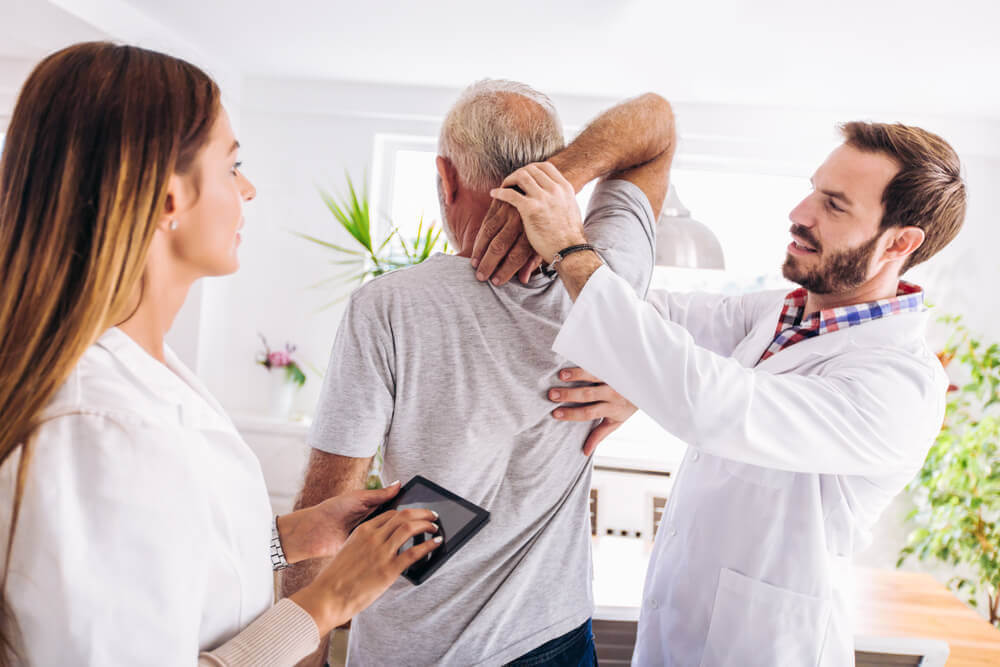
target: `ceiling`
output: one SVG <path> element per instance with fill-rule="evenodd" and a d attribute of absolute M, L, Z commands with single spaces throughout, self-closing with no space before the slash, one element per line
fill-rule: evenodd
<path fill-rule="evenodd" d="M 508 0 L 504 2 L 379 0 L 354 1 L 296 0 L 280 4 L 255 0 L 127 0 L 130 4 L 193 39 L 201 47 L 230 60 L 235 68 L 254 74 L 460 86 L 487 75 L 521 79 L 550 92 L 625 95 L 651 88 L 678 100 L 819 107 L 860 106 L 877 110 L 929 111 L 1000 117 L 1000 37 L 1000 4 L 990 0 L 842 0 L 822 2 L 767 0 L 674 1 L 670 0 Z"/>
<path fill-rule="evenodd" d="M 1000 3 L 986 0 L 844 0 L 821 2 L 766 0 L 673 1 L 669 0 L 518 0 L 484 3 L 471 0 L 372 0 L 348 2 L 337 0 L 292 0 L 279 4 L 269 0 L 79 0 L 78 5 L 123 5 L 155 21 L 243 75 L 406 83 L 458 87 L 485 76 L 521 79 L 549 92 L 620 96 L 651 89 L 679 101 L 887 111 L 914 111 L 1000 118 L 1000 38 Z M 13 38 L 38 49 L 58 40 L 58 35 L 24 37 L 23 31 L 0 28 L 0 45 Z M 0 0 L 0 5 L 24 4 L 25 0 Z M 54 0 L 72 10 L 75 0 Z"/>

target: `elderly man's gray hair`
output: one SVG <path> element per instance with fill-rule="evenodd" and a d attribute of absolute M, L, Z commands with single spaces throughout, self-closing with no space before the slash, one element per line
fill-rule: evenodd
<path fill-rule="evenodd" d="M 485 79 L 470 85 L 460 96 L 447 115 L 442 125 L 439 141 L 439 154 L 452 162 L 462 183 L 473 190 L 483 192 L 498 186 L 507 175 L 527 164 L 547 159 L 564 147 L 564 141 L 561 124 L 550 98 L 524 84 L 512 81 Z"/>

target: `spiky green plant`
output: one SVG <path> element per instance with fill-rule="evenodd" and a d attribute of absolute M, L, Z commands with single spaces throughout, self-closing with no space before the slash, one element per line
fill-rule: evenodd
<path fill-rule="evenodd" d="M 358 248 L 349 248 L 300 232 L 291 232 L 296 236 L 330 250 L 338 256 L 329 263 L 339 266 L 348 266 L 347 270 L 314 284 L 309 288 L 317 288 L 333 283 L 343 286 L 363 283 L 367 279 L 378 276 L 393 270 L 421 263 L 440 247 L 441 252 L 448 252 L 447 241 L 441 242 L 441 228 L 434 224 L 424 227 L 423 216 L 419 221 L 416 237 L 407 241 L 394 225 L 377 245 L 374 241 L 367 187 L 367 182 L 363 183 L 360 195 L 354 185 L 349 173 L 345 173 L 348 189 L 348 195 L 338 199 L 325 190 L 319 189 L 320 196 L 337 223 L 357 242 Z M 324 306 L 328 307 L 346 298 L 349 291 Z M 399 245 L 392 243 L 394 237 Z"/>

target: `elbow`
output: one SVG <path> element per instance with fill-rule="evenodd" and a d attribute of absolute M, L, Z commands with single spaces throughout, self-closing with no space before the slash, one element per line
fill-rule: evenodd
<path fill-rule="evenodd" d="M 672 107 L 669 101 L 658 93 L 648 92 L 640 97 L 649 108 L 654 122 L 650 124 L 658 129 L 657 156 L 667 152 L 672 153 L 677 141 L 674 115 Z"/>
<path fill-rule="evenodd" d="M 672 108 L 668 100 L 661 95 L 655 92 L 650 91 L 640 95 L 640 99 L 654 108 L 660 113 L 666 114 L 672 116 Z"/>

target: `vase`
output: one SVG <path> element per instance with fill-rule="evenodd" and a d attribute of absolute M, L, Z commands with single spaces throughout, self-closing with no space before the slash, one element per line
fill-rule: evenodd
<path fill-rule="evenodd" d="M 298 387 L 287 379 L 285 368 L 276 368 L 268 371 L 270 386 L 270 393 L 268 411 L 271 416 L 278 419 L 287 420 L 290 416 L 293 401 Z"/>

